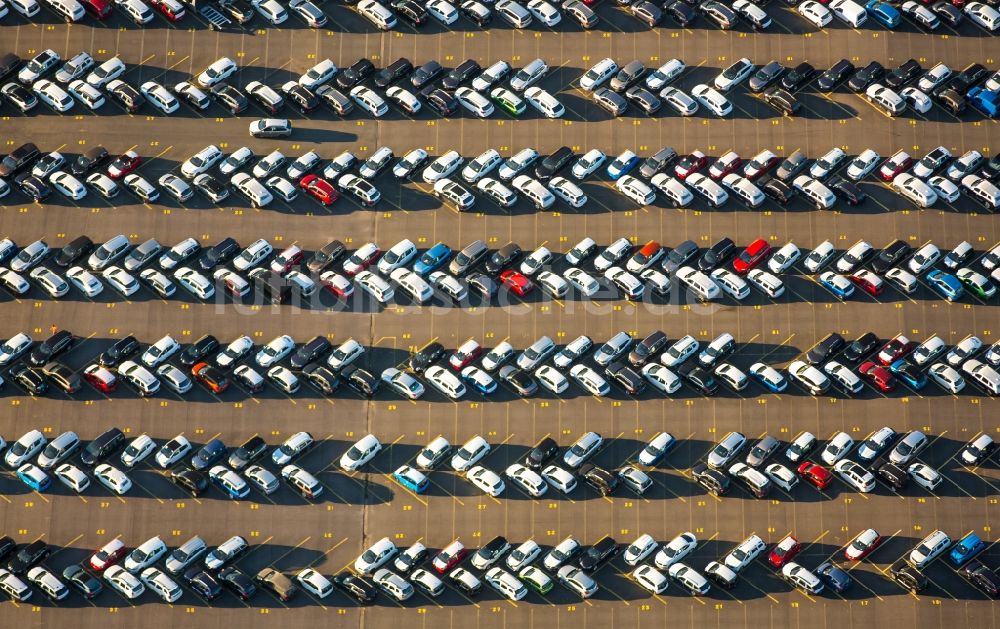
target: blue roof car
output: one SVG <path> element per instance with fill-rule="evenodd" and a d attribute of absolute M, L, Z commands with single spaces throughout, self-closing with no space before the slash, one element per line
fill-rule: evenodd
<path fill-rule="evenodd" d="M 448 246 L 439 242 L 419 257 L 413 268 L 414 272 L 421 276 L 426 276 L 440 267 L 449 260 L 452 252 Z"/>
<path fill-rule="evenodd" d="M 962 566 L 986 548 L 986 545 L 980 537 L 973 533 L 969 533 L 954 546 L 950 551 L 949 558 L 955 566 Z"/>
<path fill-rule="evenodd" d="M 779 371 L 772 367 L 761 362 L 758 362 L 751 366 L 750 370 L 750 374 L 756 378 L 765 388 L 774 393 L 778 393 L 784 391 L 787 387 L 787 380 Z"/>
<path fill-rule="evenodd" d="M 44 492 L 51 486 L 51 480 L 48 474 L 33 464 L 28 463 L 23 465 L 17 470 L 16 475 L 26 486 L 39 493 Z"/>
<path fill-rule="evenodd" d="M 931 271 L 926 275 L 926 279 L 931 288 L 947 300 L 953 302 L 959 300 L 964 296 L 965 290 L 961 283 L 955 275 L 949 274 L 937 269 Z"/>
<path fill-rule="evenodd" d="M 901 21 L 901 15 L 899 11 L 887 2 L 883 2 L 879 0 L 869 0 L 865 6 L 868 13 L 883 26 L 888 29 L 893 29 L 899 25 Z"/>
<path fill-rule="evenodd" d="M 926 376 L 917 365 L 904 358 L 892 363 L 889 370 L 913 389 L 919 390 L 925 387 L 928 381 Z"/>
<path fill-rule="evenodd" d="M 423 493 L 429 487 L 429 481 L 426 475 L 419 471 L 407 465 L 403 465 L 393 473 L 393 478 L 402 485 L 408 489 L 416 493 Z"/>
<path fill-rule="evenodd" d="M 1000 112 L 1000 93 L 987 90 L 977 86 L 970 89 L 966 95 L 971 105 L 978 110 L 984 115 L 990 118 L 996 118 Z"/>
<path fill-rule="evenodd" d="M 626 150 L 608 165 L 606 171 L 609 177 L 613 180 L 617 180 L 627 174 L 640 163 L 640 159 L 632 150 Z"/>

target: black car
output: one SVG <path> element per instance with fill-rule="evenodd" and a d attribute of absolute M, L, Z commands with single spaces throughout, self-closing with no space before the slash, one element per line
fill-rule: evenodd
<path fill-rule="evenodd" d="M 39 370 L 28 366 L 23 363 L 17 363 L 10 368 L 8 373 L 12 380 L 15 382 L 31 395 L 37 396 L 45 394 L 48 390 L 48 384 L 43 373 Z"/>
<path fill-rule="evenodd" d="M 342 117 L 346 117 L 354 110 L 355 106 L 354 102 L 339 90 L 328 84 L 320 85 L 316 90 L 316 95 L 330 108 L 336 113 Z"/>
<path fill-rule="evenodd" d="M 200 448 L 191 461 L 191 467 L 195 470 L 199 471 L 209 469 L 224 457 L 227 449 L 223 441 L 217 438 L 211 440 Z"/>
<path fill-rule="evenodd" d="M 596 543 L 585 550 L 579 557 L 578 564 L 581 569 L 587 572 L 592 572 L 609 560 L 617 553 L 619 548 L 617 543 L 612 537 L 604 537 Z"/>
<path fill-rule="evenodd" d="M 884 81 L 887 86 L 897 91 L 916 78 L 923 73 L 923 69 L 920 63 L 911 58 L 886 74 Z"/>
<path fill-rule="evenodd" d="M 879 61 L 872 61 L 864 67 L 858 69 L 848 81 L 848 88 L 857 93 L 863 92 L 868 86 L 877 81 L 885 74 L 885 68 Z"/>
<path fill-rule="evenodd" d="M 375 74 L 374 81 L 375 85 L 380 88 L 385 88 L 406 76 L 413 71 L 413 64 L 406 58 L 401 57 Z"/>
<path fill-rule="evenodd" d="M 775 86 L 765 91 L 762 97 L 765 103 L 776 109 L 784 115 L 792 116 L 798 113 L 801 107 L 800 104 L 793 94 L 779 87 Z"/>
<path fill-rule="evenodd" d="M 140 348 L 138 340 L 131 335 L 117 341 L 106 350 L 100 354 L 98 360 L 101 365 L 108 367 L 115 367 L 137 353 Z"/>
<path fill-rule="evenodd" d="M 486 272 L 493 275 L 497 275 L 515 263 L 522 256 L 522 250 L 518 244 L 512 242 L 503 246 L 488 257 L 484 265 Z"/>
<path fill-rule="evenodd" d="M 321 393 L 325 395 L 331 395 L 337 391 L 340 385 L 340 381 L 336 374 L 326 366 L 320 363 L 312 363 L 305 366 L 302 373 L 309 383 Z"/>
<path fill-rule="evenodd" d="M 21 575 L 26 573 L 29 569 L 45 560 L 50 555 L 50 550 L 47 544 L 41 540 L 37 540 L 22 547 L 7 563 L 7 569 L 12 573 L 16 575 Z"/>
<path fill-rule="evenodd" d="M 252 20 L 255 12 L 250 3 L 243 0 L 219 0 L 218 3 L 223 12 L 228 15 L 241 24 L 245 24 Z"/>
<path fill-rule="evenodd" d="M 95 246 L 93 242 L 89 237 L 85 236 L 79 236 L 61 248 L 55 256 L 53 260 L 57 266 L 64 268 L 71 266 L 86 256 L 88 256 Z"/>
<path fill-rule="evenodd" d="M 282 93 L 286 96 L 289 101 L 300 113 L 305 114 L 311 112 L 320 106 L 320 100 L 314 93 L 307 88 L 296 83 L 287 85 L 287 89 L 283 86 Z"/>
<path fill-rule="evenodd" d="M 692 7 L 680 0 L 672 0 L 664 4 L 664 10 L 665 14 L 670 16 L 680 27 L 687 27 L 693 23 L 697 17 L 697 13 Z"/>
<path fill-rule="evenodd" d="M 15 177 L 15 182 L 21 192 L 35 201 L 41 201 L 47 198 L 51 193 L 51 188 L 40 178 L 30 173 L 25 172 L 20 174 Z"/>
<path fill-rule="evenodd" d="M 219 571 L 217 575 L 218 581 L 243 601 L 249 601 L 257 592 L 257 588 L 254 582 L 250 577 L 233 566 L 229 566 Z"/>
<path fill-rule="evenodd" d="M 658 330 L 651 333 L 641 341 L 634 345 L 628 356 L 629 363 L 635 366 L 642 366 L 653 356 L 663 350 L 668 340 L 668 338 L 664 332 Z"/>
<path fill-rule="evenodd" d="M 957 28 L 964 18 L 962 11 L 947 1 L 941 0 L 932 5 L 930 9 L 940 20 L 946 23 L 953 28 Z"/>
<path fill-rule="evenodd" d="M 237 255 L 243 249 L 235 239 L 227 237 L 212 247 L 204 251 L 199 260 L 199 266 L 202 270 L 209 271 L 218 266 L 226 263 Z"/>
<path fill-rule="evenodd" d="M 838 333 L 834 332 L 827 335 L 807 351 L 806 358 L 807 362 L 812 365 L 818 365 L 833 357 L 837 353 L 846 346 L 846 341 L 843 336 Z"/>
<path fill-rule="evenodd" d="M 110 96 L 129 112 L 134 113 L 138 112 L 146 102 L 145 96 L 132 86 L 119 79 L 108 84 L 106 88 Z"/>
<path fill-rule="evenodd" d="M 307 365 L 322 357 L 332 349 L 332 345 L 328 339 L 324 336 L 317 335 L 300 347 L 293 355 L 289 361 L 293 369 L 302 369 Z"/>
<path fill-rule="evenodd" d="M 99 579 L 80 565 L 76 564 L 72 564 L 64 569 L 62 573 L 63 580 L 68 583 L 76 589 L 88 600 L 94 598 L 103 591 L 103 585 Z"/>
<path fill-rule="evenodd" d="M 16 550 L 17 546 L 16 542 L 10 536 L 3 536 L 0 540 L 0 561 L 4 560 Z"/>
<path fill-rule="evenodd" d="M 896 239 L 882 248 L 870 264 L 872 270 L 877 274 L 882 275 L 908 257 L 912 251 L 912 247 L 904 241 Z"/>
<path fill-rule="evenodd" d="M 23 61 L 16 53 L 9 52 L 0 56 L 0 82 L 8 78 L 6 77 L 13 75 L 22 65 Z"/>
<path fill-rule="evenodd" d="M 491 23 L 493 18 L 493 14 L 491 10 L 482 4 L 469 2 L 460 4 L 459 10 L 465 17 L 482 28 L 486 28 Z"/>
<path fill-rule="evenodd" d="M 546 437 L 527 453 L 524 459 L 524 465 L 530 469 L 537 471 L 542 469 L 551 460 L 559 453 L 559 446 L 556 441 L 549 437 Z"/>
<path fill-rule="evenodd" d="M 920 570 L 911 565 L 904 559 L 900 559 L 890 566 L 889 573 L 896 582 L 909 591 L 916 593 L 925 589 L 929 585 L 929 581 Z"/>
<path fill-rule="evenodd" d="M 538 384 L 534 377 L 528 372 L 517 368 L 512 365 L 506 365 L 500 369 L 498 376 L 505 382 L 513 388 L 520 397 L 529 397 L 535 394 L 538 390 Z"/>
<path fill-rule="evenodd" d="M 374 603 L 377 597 L 378 589 L 375 585 L 364 578 L 350 572 L 344 571 L 332 577 L 333 583 L 339 588 L 363 605 L 369 605 Z"/>
<path fill-rule="evenodd" d="M 553 177 L 557 174 L 574 159 L 575 154 L 571 148 L 566 146 L 562 146 L 554 152 L 540 161 L 535 168 L 535 177 L 541 180 L 545 181 Z"/>
<path fill-rule="evenodd" d="M 691 385 L 703 394 L 709 396 L 714 395 L 717 391 L 719 386 L 713 375 L 707 370 L 699 366 L 693 361 L 689 361 L 677 367 L 677 373 Z"/>
<path fill-rule="evenodd" d="M 208 334 L 201 337 L 182 351 L 180 355 L 179 360 L 182 364 L 189 367 L 204 360 L 207 356 L 216 352 L 221 345 L 215 336 Z"/>
<path fill-rule="evenodd" d="M 829 92 L 834 90 L 837 86 L 848 78 L 855 70 L 855 65 L 846 59 L 841 59 L 832 66 L 817 79 L 817 86 L 820 91 Z"/>
<path fill-rule="evenodd" d="M 833 175 L 825 183 L 838 197 L 843 199 L 851 206 L 857 206 L 864 202 L 867 198 L 867 194 L 856 184 L 839 175 Z"/>
<path fill-rule="evenodd" d="M 845 360 L 851 363 L 857 363 L 870 354 L 879 345 L 880 341 L 878 336 L 872 332 L 868 332 L 852 342 L 844 349 L 842 356 Z"/>
<path fill-rule="evenodd" d="M 700 485 L 707 491 L 716 496 L 722 496 L 728 494 L 730 490 L 730 478 L 725 474 L 717 470 L 711 469 L 704 464 L 698 464 L 691 470 L 692 476 L 696 481 Z"/>
<path fill-rule="evenodd" d="M 619 482 L 618 477 L 610 472 L 591 463 L 585 463 L 579 467 L 578 473 L 581 478 L 596 491 L 603 496 L 607 496 L 613 493 Z"/>
<path fill-rule="evenodd" d="M 886 460 L 881 460 L 870 468 L 877 478 L 885 483 L 893 490 L 897 492 L 901 491 L 907 486 L 909 479 L 907 472 L 894 464 Z"/>
<path fill-rule="evenodd" d="M 785 67 L 777 61 L 772 61 L 761 67 L 749 78 L 748 85 L 751 91 L 759 93 L 781 78 L 785 71 Z"/>
<path fill-rule="evenodd" d="M 994 182 L 1000 177 L 1000 153 L 992 156 L 982 168 L 979 175 Z"/>
<path fill-rule="evenodd" d="M 208 487 L 208 480 L 204 474 L 195 470 L 185 469 L 171 472 L 169 477 L 170 481 L 188 493 L 194 498 L 204 493 Z"/>
<path fill-rule="evenodd" d="M 605 370 L 608 377 L 616 384 L 620 386 L 628 393 L 634 396 L 639 394 L 645 389 L 646 383 L 643 377 L 632 368 L 621 362 L 616 361 L 611 363 Z"/>
<path fill-rule="evenodd" d="M 411 76 L 410 81 L 413 87 L 419 89 L 433 82 L 443 71 L 443 67 L 436 61 L 432 60 L 427 62 L 415 70 Z"/>
<path fill-rule="evenodd" d="M 786 205 L 797 195 L 797 190 L 783 181 L 773 177 L 768 177 L 760 181 L 760 187 L 765 194 L 779 203 L 779 204 Z"/>
<path fill-rule="evenodd" d="M 366 370 L 355 365 L 350 365 L 341 372 L 341 376 L 345 379 L 348 385 L 362 395 L 368 398 L 373 397 L 377 391 L 380 385 L 381 380 Z"/>
<path fill-rule="evenodd" d="M 700 7 L 701 11 L 709 21 L 713 23 L 719 28 L 725 30 L 732 29 L 737 25 L 739 18 L 735 11 L 720 2 L 713 0 L 703 3 Z"/>
<path fill-rule="evenodd" d="M 434 364 L 441 360 L 446 352 L 445 348 L 441 343 L 433 342 L 426 346 L 410 357 L 408 363 L 411 370 L 421 373 Z"/>
<path fill-rule="evenodd" d="M 670 277 L 679 268 L 687 264 L 697 254 L 699 249 L 696 243 L 692 240 L 687 240 L 671 250 L 664 257 L 661 266 L 662 270 Z"/>
<path fill-rule="evenodd" d="M 815 76 L 817 71 L 812 65 L 806 62 L 802 62 L 785 74 L 781 79 L 780 83 L 783 88 L 791 92 L 794 92 L 800 89 L 810 82 Z"/>
<path fill-rule="evenodd" d="M 217 84 L 211 88 L 210 95 L 225 108 L 231 113 L 235 115 L 245 111 L 249 105 L 249 101 L 245 94 L 235 87 L 224 82 Z"/>
<path fill-rule="evenodd" d="M 432 89 L 430 92 L 425 94 L 426 90 L 420 92 L 425 95 L 427 105 L 439 115 L 443 117 L 449 117 L 453 115 L 458 111 L 459 103 L 453 94 L 443 89 Z"/>
<path fill-rule="evenodd" d="M 736 253 L 736 243 L 731 239 L 726 237 L 721 239 L 703 252 L 697 263 L 698 269 L 704 272 L 709 272 L 722 265 L 731 257 Z"/>
<path fill-rule="evenodd" d="M 397 15 L 415 27 L 420 26 L 429 20 L 429 15 L 424 7 L 414 0 L 393 0 L 392 6 Z"/>
<path fill-rule="evenodd" d="M 84 465 L 92 467 L 96 465 L 113 454 L 116 450 L 124 444 L 125 440 L 125 435 L 119 428 L 111 428 L 100 435 L 89 443 L 80 454 L 80 460 Z"/>
<path fill-rule="evenodd" d="M 961 570 L 961 574 L 980 590 L 992 598 L 997 598 L 1000 594 L 1000 577 L 978 559 L 973 559 L 966 564 Z"/>
<path fill-rule="evenodd" d="M 491 277 L 483 273 L 472 273 L 466 279 L 469 289 L 477 294 L 488 302 L 496 294 L 498 289 L 497 284 Z"/>
<path fill-rule="evenodd" d="M 9 177 L 14 175 L 30 166 L 32 162 L 40 156 L 40 152 L 35 144 L 28 142 L 16 148 L 0 160 L 0 177 Z"/>
<path fill-rule="evenodd" d="M 825 584 L 838 593 L 844 593 L 851 587 L 852 580 L 848 573 L 830 561 L 826 561 L 817 568 L 816 572 Z"/>
<path fill-rule="evenodd" d="M 349 90 L 360 83 L 375 72 L 376 67 L 370 59 L 362 58 L 338 74 L 336 78 L 336 84 L 340 89 Z"/>
<path fill-rule="evenodd" d="M 942 90 L 938 90 L 934 92 L 934 96 L 942 106 L 955 116 L 958 116 L 964 112 L 967 107 L 967 102 L 962 93 L 951 88 L 947 88 Z"/>
<path fill-rule="evenodd" d="M 479 63 L 472 59 L 468 59 L 452 70 L 445 75 L 441 82 L 443 88 L 449 90 L 453 90 L 480 73 L 482 69 Z"/>
<path fill-rule="evenodd" d="M 246 467 L 266 452 L 268 446 L 265 440 L 258 435 L 254 435 L 246 441 L 232 452 L 228 458 L 228 466 L 234 470 L 239 471 Z"/>
<path fill-rule="evenodd" d="M 650 179 L 657 174 L 664 171 L 671 166 L 678 158 L 677 152 L 671 147 L 664 147 L 652 155 L 645 159 L 639 167 L 639 175 L 646 179 Z"/>
<path fill-rule="evenodd" d="M 504 536 L 496 536 L 477 550 L 475 554 L 477 556 L 489 565 L 495 563 L 506 551 L 510 549 L 511 545 Z"/>
<path fill-rule="evenodd" d="M 315 252 L 309 259 L 306 264 L 307 269 L 312 273 L 318 274 L 335 262 L 346 252 L 346 246 L 340 240 L 333 240 Z"/>
<path fill-rule="evenodd" d="M 194 566 L 184 573 L 184 579 L 190 588 L 200 597 L 208 601 L 216 600 L 222 593 L 222 588 L 213 576 L 204 570 L 199 566 Z"/>
<path fill-rule="evenodd" d="M 215 203 L 221 203 L 229 196 L 230 190 L 228 186 L 213 175 L 206 173 L 197 176 L 193 182 L 193 186 L 208 199 Z"/>

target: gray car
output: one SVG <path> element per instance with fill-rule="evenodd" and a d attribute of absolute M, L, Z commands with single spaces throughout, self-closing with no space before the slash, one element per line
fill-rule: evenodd
<path fill-rule="evenodd" d="M 744 446 L 746 442 L 745 436 L 738 432 L 730 432 L 715 446 L 709 455 L 707 460 L 708 466 L 714 469 L 719 469 L 725 467 L 729 463 L 737 456 Z"/>
<path fill-rule="evenodd" d="M 761 92 L 780 78 L 785 71 L 785 67 L 776 61 L 771 61 L 757 70 L 749 79 L 748 84 L 752 92 Z"/>
<path fill-rule="evenodd" d="M 611 80 L 609 86 L 612 90 L 619 93 L 623 92 L 642 78 L 645 74 L 646 70 L 645 66 L 640 60 L 636 59 L 623 66 Z"/>
<path fill-rule="evenodd" d="M 764 463 L 780 446 L 780 442 L 775 438 L 769 435 L 765 435 L 751 448 L 746 458 L 746 463 L 752 467 L 758 467 Z"/>

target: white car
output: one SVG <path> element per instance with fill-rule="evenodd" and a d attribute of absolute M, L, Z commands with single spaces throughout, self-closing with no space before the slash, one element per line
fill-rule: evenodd
<path fill-rule="evenodd" d="M 510 552 L 506 559 L 507 566 L 512 570 L 519 571 L 533 563 L 541 555 L 542 549 L 534 540 L 529 540 L 524 542 Z"/>
<path fill-rule="evenodd" d="M 128 599 L 138 599 L 145 591 L 145 586 L 138 578 L 130 573 L 119 565 L 113 565 L 106 569 L 103 576 L 110 586 Z"/>
<path fill-rule="evenodd" d="M 483 437 L 476 435 L 457 450 L 451 460 L 451 467 L 458 472 L 464 472 L 474 465 L 491 451 L 491 446 Z"/>
<path fill-rule="evenodd" d="M 541 22 L 550 28 L 556 26 L 561 20 L 561 15 L 557 9 L 551 4 L 543 0 L 529 0 L 526 6 L 527 10 L 531 13 L 533 17 Z"/>
<path fill-rule="evenodd" d="M 592 149 L 576 160 L 571 170 L 574 177 L 581 180 L 592 174 L 604 164 L 607 159 L 607 155 L 598 149 Z"/>
<path fill-rule="evenodd" d="M 728 99 L 715 89 L 704 84 L 698 84 L 691 91 L 691 95 L 703 106 L 710 110 L 716 115 L 723 118 L 732 112 L 732 104 Z"/>
<path fill-rule="evenodd" d="M 857 463 L 848 459 L 843 459 L 836 463 L 833 468 L 836 473 L 847 483 L 860 492 L 864 493 L 868 493 L 874 490 L 875 486 L 875 478 L 873 474 Z"/>
<path fill-rule="evenodd" d="M 799 248 L 790 241 L 772 255 L 768 262 L 768 267 L 774 274 L 781 274 L 786 272 L 793 265 L 797 262 L 801 254 Z"/>
<path fill-rule="evenodd" d="M 1000 27 L 1000 13 L 993 7 L 981 2 L 972 2 L 965 6 L 964 11 L 970 20 L 974 22 L 991 33 L 995 33 Z"/>
<path fill-rule="evenodd" d="M 90 479 L 84 472 L 74 465 L 69 463 L 64 463 L 55 470 L 55 476 L 63 485 L 79 494 L 84 492 L 90 485 Z"/>
<path fill-rule="evenodd" d="M 215 293 L 215 289 L 211 281 L 201 273 L 189 267 L 182 267 L 174 272 L 174 277 L 183 288 L 193 295 L 203 300 L 209 300 Z"/>
<path fill-rule="evenodd" d="M 283 359 L 294 350 L 295 346 L 294 340 L 289 335 L 282 335 L 272 340 L 259 351 L 255 358 L 256 363 L 261 367 L 268 368 L 277 363 Z"/>
<path fill-rule="evenodd" d="M 276 26 L 285 22 L 288 18 L 288 14 L 283 5 L 275 0 L 252 0 L 252 4 L 259 14 L 273 26 Z"/>
<path fill-rule="evenodd" d="M 96 466 L 94 474 L 96 479 L 108 489 L 118 495 L 124 495 L 132 488 L 132 481 L 126 474 L 107 463 Z"/>
<path fill-rule="evenodd" d="M 697 539 L 693 533 L 689 532 L 685 532 L 677 536 L 661 548 L 654 557 L 654 561 L 657 567 L 661 569 L 666 569 L 682 560 L 696 548 L 698 543 Z"/>
<path fill-rule="evenodd" d="M 472 484 L 485 493 L 493 497 L 499 497 L 505 489 L 505 484 L 501 477 L 494 472 L 482 466 L 477 465 L 468 470 L 466 477 Z"/>
<path fill-rule="evenodd" d="M 80 266 L 74 266 L 69 269 L 66 274 L 68 280 L 78 289 L 88 297 L 93 298 L 100 294 L 105 286 L 92 273 Z"/>
<path fill-rule="evenodd" d="M 188 178 L 192 178 L 209 170 L 225 156 L 222 152 L 216 145 L 209 145 L 184 162 L 181 166 L 181 174 Z"/>
<path fill-rule="evenodd" d="M 656 594 L 661 594 L 667 590 L 669 583 L 667 577 L 651 566 L 643 565 L 634 570 L 631 577 L 642 587 L 651 593 Z"/>
<path fill-rule="evenodd" d="M 741 58 L 722 71 L 714 80 L 714 85 L 716 89 L 726 92 L 737 86 L 744 81 L 753 73 L 755 66 L 752 61 L 747 58 Z"/>
<path fill-rule="evenodd" d="M 907 469 L 907 475 L 917 484 L 929 491 L 934 491 L 942 482 L 943 478 L 939 472 L 922 463 L 917 462 L 910 465 Z"/>
<path fill-rule="evenodd" d="M 214 62 L 204 71 L 196 77 L 196 82 L 202 87 L 209 88 L 227 79 L 238 71 L 239 67 L 232 59 L 225 57 L 221 57 Z M 113 78 L 117 78 L 124 70 L 124 65 L 122 65 L 122 71 L 113 77 L 108 78 L 105 83 Z M 88 82 L 93 83 L 88 76 Z M 103 63 L 98 69 L 105 66 Z M 95 85 L 95 87 L 100 87 L 100 85 Z"/>
<path fill-rule="evenodd" d="M 822 29 L 832 21 L 832 12 L 821 4 L 813 0 L 808 0 L 800 4 L 797 8 L 797 12 L 804 18 L 818 28 Z"/>
<path fill-rule="evenodd" d="M 676 367 L 683 363 L 689 358 L 699 351 L 700 343 L 690 335 L 686 335 L 673 344 L 661 355 L 660 361 L 667 367 Z"/>
<path fill-rule="evenodd" d="M 382 445 L 374 435 L 369 434 L 359 440 L 346 452 L 342 456 L 340 460 L 340 465 L 343 470 L 347 472 L 352 472 L 357 470 L 362 467 L 374 458 L 382 449 Z"/>
<path fill-rule="evenodd" d="M 398 549 L 388 537 L 383 537 L 368 548 L 358 557 L 354 563 L 354 569 L 361 574 L 370 574 L 382 566 L 391 559 L 398 553 Z"/>
<path fill-rule="evenodd" d="M 449 26 L 455 23 L 458 19 L 458 11 L 454 6 L 445 0 L 428 0 L 425 5 L 427 12 L 433 17 L 444 25 Z"/>
<path fill-rule="evenodd" d="M 961 392 L 965 385 L 964 377 L 955 369 L 949 365 L 942 363 L 934 363 L 928 370 L 927 374 L 929 378 L 933 380 L 941 387 L 953 394 Z"/>
<path fill-rule="evenodd" d="M 643 367 L 642 373 L 648 382 L 663 393 L 668 395 L 674 393 L 680 388 L 682 383 L 679 377 L 666 367 L 662 365 L 654 363 L 649 363 Z"/>
<path fill-rule="evenodd" d="M 821 457 L 824 463 L 832 466 L 845 456 L 849 450 L 854 446 L 854 440 L 846 433 L 841 431 L 836 434 L 828 443 L 821 453 Z"/>
<path fill-rule="evenodd" d="M 436 159 L 423 170 L 422 177 L 425 183 L 433 184 L 442 179 L 448 177 L 457 170 L 463 161 L 462 157 L 457 151 L 451 150 Z"/>
<path fill-rule="evenodd" d="M 566 470 L 555 465 L 549 465 L 542 470 L 542 476 L 548 484 L 556 489 L 565 495 L 570 495 L 577 485 L 576 477 L 571 473 Z"/>

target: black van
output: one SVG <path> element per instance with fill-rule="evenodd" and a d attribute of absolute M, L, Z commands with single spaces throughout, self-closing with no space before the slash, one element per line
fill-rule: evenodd
<path fill-rule="evenodd" d="M 90 442 L 80 455 L 80 460 L 83 464 L 91 467 L 102 461 L 113 453 L 125 443 L 125 435 L 119 428 L 113 428 L 108 430 Z"/>

